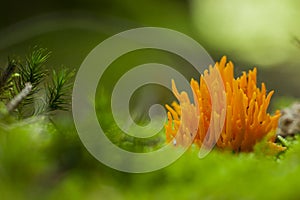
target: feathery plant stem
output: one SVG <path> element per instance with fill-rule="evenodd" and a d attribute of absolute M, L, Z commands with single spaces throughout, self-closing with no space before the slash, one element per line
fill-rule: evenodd
<path fill-rule="evenodd" d="M 0 72 L 0 102 L 5 104 L 9 114 L 17 114 L 18 118 L 21 119 L 35 115 L 46 114 L 56 110 L 68 110 L 70 102 L 70 93 L 72 86 L 72 82 L 71 80 L 75 73 L 74 71 L 70 71 L 66 69 L 63 69 L 59 71 L 52 70 L 50 80 L 45 78 L 49 75 L 48 71 L 51 71 L 45 66 L 50 56 L 51 52 L 44 48 L 34 48 L 34 50 L 28 55 L 23 63 L 14 59 L 8 58 L 8 62 L 7 67 Z M 43 104 L 37 105 L 37 99 L 42 99 Z M 45 86 L 45 90 L 41 90 L 43 85 Z M 43 91 L 45 96 L 43 99 Z"/>
<path fill-rule="evenodd" d="M 46 100 L 47 105 L 46 112 L 50 112 L 56 110 L 67 110 L 70 104 L 70 102 L 68 98 L 70 96 L 70 92 L 72 88 L 71 80 L 75 73 L 66 69 L 60 70 L 62 71 L 56 72 L 54 69 L 52 72 L 52 79 L 50 84 L 47 84 L 46 89 L 47 87 L 46 94 Z"/>
<path fill-rule="evenodd" d="M 50 56 L 51 52 L 50 53 L 47 49 L 41 48 L 36 50 L 35 50 L 30 54 L 26 57 L 26 60 L 25 65 L 19 65 L 19 71 L 21 78 L 22 76 L 21 84 L 25 86 L 25 83 L 30 82 L 31 83 L 33 88 L 32 89 L 33 93 L 37 92 L 37 88 L 40 83 L 43 82 L 47 74 L 48 70 L 44 66 L 48 60 Z"/>

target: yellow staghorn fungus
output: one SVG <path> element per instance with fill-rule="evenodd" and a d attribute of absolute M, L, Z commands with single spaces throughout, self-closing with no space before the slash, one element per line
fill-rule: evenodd
<path fill-rule="evenodd" d="M 193 143 L 199 146 L 204 145 L 204 140 L 208 138 L 208 144 L 215 142 L 217 147 L 223 149 L 229 149 L 239 153 L 240 151 L 247 152 L 252 151 L 256 143 L 260 141 L 269 134 L 272 134 L 269 140 L 267 146 L 278 152 L 285 149 L 274 144 L 276 130 L 280 116 L 280 111 L 277 111 L 272 117 L 267 111 L 270 101 L 274 91 L 267 93 L 266 87 L 264 83 L 261 84 L 261 88 L 257 88 L 257 69 L 255 68 L 247 73 L 243 72 L 242 76 L 238 78 L 234 79 L 234 66 L 232 62 L 227 62 L 225 55 L 220 62 L 216 62 L 214 67 L 210 67 L 209 72 L 207 70 L 200 78 L 200 83 L 192 79 L 190 83 L 194 95 L 195 105 L 191 103 L 186 92 L 179 93 L 173 80 L 172 85 L 173 93 L 180 103 L 173 102 L 171 106 L 166 105 L 168 112 L 168 121 L 165 126 L 166 132 L 166 137 L 168 142 L 172 141 L 177 145 L 185 145 Z M 214 91 L 210 91 L 206 84 L 214 84 L 214 78 L 218 70 L 221 76 L 225 87 L 226 109 L 219 110 L 219 113 L 224 112 L 225 122 L 223 127 L 219 124 L 214 124 L 212 127 L 213 130 L 220 128 L 220 135 L 213 135 L 215 131 L 208 132 L 211 120 L 211 115 L 213 108 L 210 94 L 212 94 L 212 98 L 216 98 Z M 213 117 L 220 117 L 220 115 L 212 116 Z M 212 88 L 218 89 L 218 86 Z M 206 134 L 212 134 L 207 137 Z M 223 104 L 220 100 L 218 103 Z"/>

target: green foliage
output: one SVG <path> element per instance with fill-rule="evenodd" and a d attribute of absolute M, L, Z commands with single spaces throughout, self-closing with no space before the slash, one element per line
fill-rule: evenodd
<path fill-rule="evenodd" d="M 29 124 L 17 126 L 9 129 L 1 129 L 0 140 L 0 193 L 4 199 L 100 199 L 229 199 L 292 199 L 299 196 L 300 158 L 300 145 L 298 137 L 288 150 L 277 159 L 266 157 L 252 153 L 245 153 L 235 154 L 231 152 L 214 150 L 204 159 L 198 159 L 198 148 L 192 148 L 182 157 L 173 164 L 161 170 L 145 174 L 131 174 L 119 172 L 102 165 L 85 150 L 76 134 L 71 118 L 64 116 L 55 118 L 55 127 L 45 119 L 41 118 Z"/>
<path fill-rule="evenodd" d="M 74 75 L 74 72 L 69 72 L 66 68 L 58 72 L 52 69 L 52 76 L 50 82 L 48 82 L 47 78 L 49 74 L 49 68 L 45 67 L 51 53 L 47 49 L 41 48 L 35 48 L 26 58 L 24 63 L 15 59 L 8 59 L 8 65 L 2 72 L 0 75 L 0 100 L 7 105 L 7 108 L 10 113 L 16 113 L 19 119 L 29 117 L 40 114 L 47 114 L 56 110 L 68 110 L 70 99 L 70 92 L 72 85 L 71 79 Z M 43 82 L 45 86 L 45 90 L 43 92 Z M 45 98 L 41 98 L 45 92 Z M 38 103 L 39 100 L 43 103 Z"/>
<path fill-rule="evenodd" d="M 20 64 L 19 71 L 21 78 L 21 84 L 23 85 L 28 82 L 30 82 L 33 86 L 33 92 L 37 90 L 38 85 L 42 82 L 47 74 L 47 70 L 44 66 L 50 56 L 50 52 L 46 49 L 41 48 L 41 49 L 34 50 L 30 55 L 26 57 L 26 61 L 25 64 Z"/>
<path fill-rule="evenodd" d="M 74 71 L 70 71 L 66 69 L 63 69 L 57 73 L 54 69 L 52 72 L 52 78 L 51 83 L 46 85 L 46 106 L 47 104 L 46 112 L 49 112 L 57 110 L 68 110 L 68 109 L 70 105 L 70 101 L 69 96 L 70 98 L 70 92 L 72 88 L 72 84 L 71 80 L 73 77 L 75 73 Z"/>

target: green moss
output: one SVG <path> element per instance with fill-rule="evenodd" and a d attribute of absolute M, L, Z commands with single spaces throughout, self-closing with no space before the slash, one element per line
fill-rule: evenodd
<path fill-rule="evenodd" d="M 300 195 L 299 187 L 300 167 L 300 144 L 298 139 L 291 144 L 287 151 L 278 158 L 265 157 L 254 153 L 245 153 L 235 154 L 231 152 L 215 150 L 202 160 L 197 157 L 198 149 L 193 147 L 182 157 L 171 165 L 158 171 L 145 174 L 129 174 L 116 171 L 102 165 L 89 154 L 82 145 L 70 120 L 62 120 L 58 117 L 54 121 L 56 129 L 46 121 L 38 120 L 25 126 L 17 126 L 8 130 L 1 129 L 0 138 L 0 192 L 8 199 L 30 199 L 34 198 L 53 199 L 93 199 L 97 198 L 116 199 L 248 199 L 292 199 Z"/>

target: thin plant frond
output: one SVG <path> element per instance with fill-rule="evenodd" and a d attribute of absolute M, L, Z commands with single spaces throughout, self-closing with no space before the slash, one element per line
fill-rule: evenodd
<path fill-rule="evenodd" d="M 72 84 L 71 80 L 73 77 L 75 73 L 74 71 L 70 71 L 66 69 L 64 69 L 58 72 L 57 73 L 54 69 L 52 72 L 52 79 L 50 84 L 47 84 L 46 89 L 46 101 L 47 105 L 46 112 L 50 112 L 56 110 L 67 110 L 69 109 L 70 101 L 70 92 L 72 88 Z"/>
<path fill-rule="evenodd" d="M 75 73 L 66 69 L 64 69 L 57 71 L 53 70 L 50 74 L 47 72 L 51 71 L 45 66 L 50 56 L 51 52 L 44 48 L 39 48 L 35 47 L 31 53 L 27 55 L 24 61 L 8 58 L 8 65 L 0 71 L 0 101 L 6 108 L 9 114 L 15 116 L 19 119 L 22 119 L 36 115 L 48 114 L 49 113 L 56 110 L 68 110 L 70 105 L 70 93 L 72 86 L 71 80 Z"/>
<path fill-rule="evenodd" d="M 34 49 L 32 53 L 29 54 L 26 58 L 25 64 L 20 64 L 19 68 L 18 70 L 21 78 L 16 81 L 18 81 L 16 84 L 16 89 L 17 89 L 19 93 L 21 89 L 25 87 L 25 83 L 30 82 L 32 85 L 32 89 L 30 93 L 28 95 L 22 102 L 19 107 L 20 112 L 24 106 L 33 104 L 35 99 L 34 95 L 39 91 L 39 87 L 38 87 L 45 79 L 48 73 L 48 71 L 46 67 L 45 69 L 45 65 L 49 58 L 51 53 L 47 49 L 43 48 L 38 48 L 40 49 Z"/>
<path fill-rule="evenodd" d="M 44 80 L 47 74 L 47 70 L 44 66 L 50 56 L 51 52 L 50 53 L 47 49 L 41 48 L 36 50 L 35 50 L 30 54 L 26 57 L 26 61 L 24 65 L 20 65 L 19 70 L 19 72 L 22 78 L 23 84 L 29 82 L 33 85 L 33 90 Z"/>

